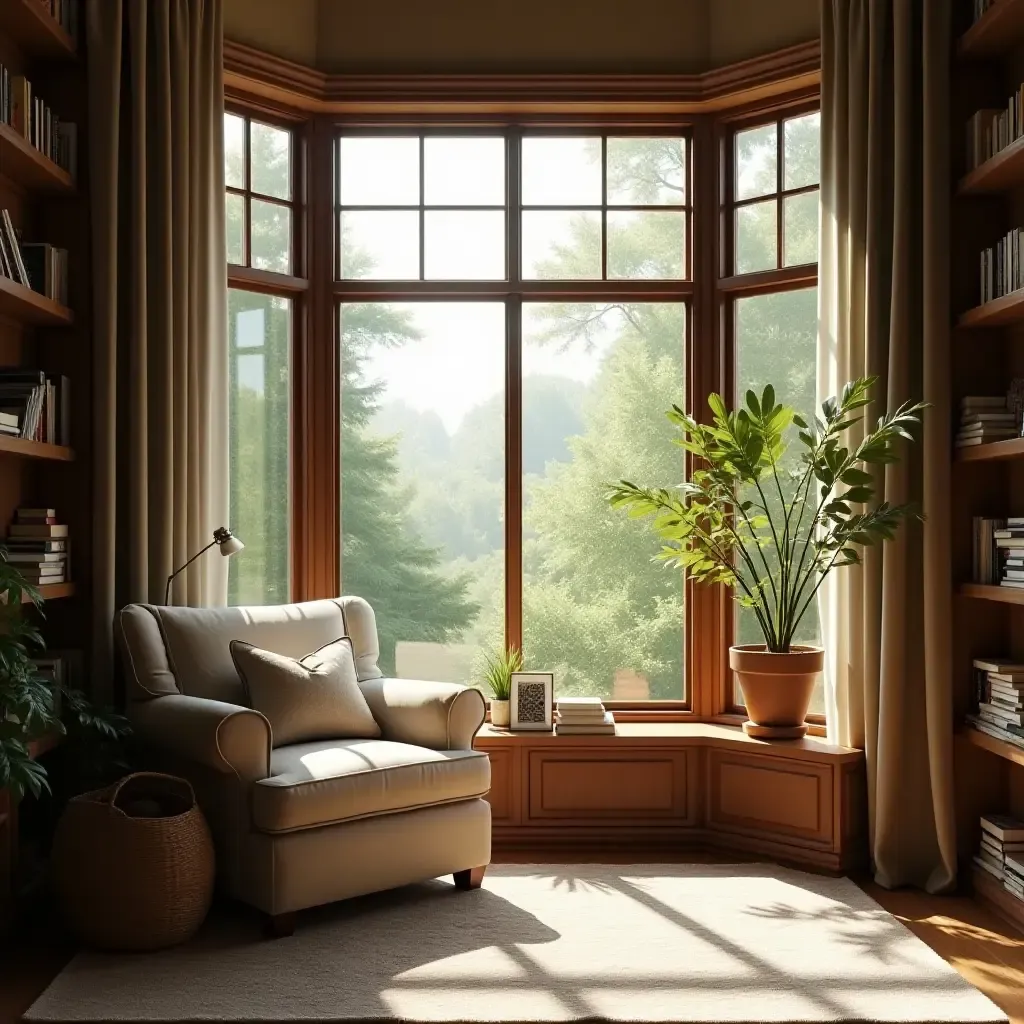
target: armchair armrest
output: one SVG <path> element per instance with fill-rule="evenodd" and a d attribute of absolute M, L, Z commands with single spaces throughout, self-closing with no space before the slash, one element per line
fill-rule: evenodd
<path fill-rule="evenodd" d="M 360 681 L 360 688 L 385 739 L 413 744 L 439 750 L 451 749 L 467 750 L 472 748 L 473 738 L 484 721 L 486 705 L 483 696 L 475 689 L 457 684 L 393 678 L 382 678 Z"/>
<path fill-rule="evenodd" d="M 271 742 L 271 726 L 262 714 L 251 709 L 219 701 L 177 694 L 134 703 L 129 712 L 134 732 L 147 741 L 179 756 L 226 774 L 234 774 L 244 781 L 255 781 L 269 777 Z"/>

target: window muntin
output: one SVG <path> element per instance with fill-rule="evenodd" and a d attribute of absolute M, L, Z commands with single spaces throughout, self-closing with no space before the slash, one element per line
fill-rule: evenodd
<path fill-rule="evenodd" d="M 501 135 L 411 136 L 342 135 L 337 142 L 338 175 L 337 190 L 338 224 L 337 277 L 343 280 L 419 281 L 440 280 L 506 280 L 505 139 Z"/>
<path fill-rule="evenodd" d="M 239 114 L 224 113 L 225 157 L 225 200 L 227 255 L 229 264 L 285 274 L 293 273 L 293 140 L 292 131 Z"/>
<path fill-rule="evenodd" d="M 739 275 L 809 264 L 817 262 L 819 166 L 820 162 L 820 112 L 814 111 L 738 130 L 733 134 L 732 225 L 733 261 L 732 273 Z"/>
<path fill-rule="evenodd" d="M 522 254 L 521 275 L 523 280 L 684 280 L 688 278 L 688 207 L 689 149 L 686 138 L 679 135 L 659 136 L 575 136 L 527 135 L 522 138 L 521 161 L 522 198 L 521 209 Z"/>

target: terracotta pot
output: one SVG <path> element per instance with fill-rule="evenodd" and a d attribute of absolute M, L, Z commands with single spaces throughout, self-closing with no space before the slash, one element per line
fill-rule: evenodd
<path fill-rule="evenodd" d="M 774 653 L 767 651 L 764 645 L 743 645 L 730 647 L 729 662 L 741 687 L 749 720 L 742 726 L 749 736 L 771 739 L 793 739 L 803 737 L 807 731 L 806 716 L 816 681 L 823 668 L 823 648 L 795 645 L 789 653 Z"/>
<path fill-rule="evenodd" d="M 491 725 L 500 728 L 508 728 L 510 723 L 510 701 L 491 699 L 490 703 Z"/>

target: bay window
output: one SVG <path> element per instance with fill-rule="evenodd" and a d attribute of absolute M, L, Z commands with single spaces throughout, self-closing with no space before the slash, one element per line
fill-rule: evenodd
<path fill-rule="evenodd" d="M 621 478 L 670 486 L 684 478 L 688 462 L 664 413 L 674 403 L 705 413 L 707 391 L 773 384 L 802 409 L 813 400 L 817 226 L 817 113 L 805 105 L 761 114 L 604 125 L 469 123 L 442 125 L 334 123 L 324 114 L 297 126 L 265 125 L 257 113 L 226 120 L 232 385 L 232 523 L 255 556 L 233 568 L 231 600 L 240 604 L 358 593 L 376 609 L 383 671 L 401 676 L 479 682 L 484 658 L 506 643 L 522 647 L 527 667 L 554 671 L 556 693 L 600 696 L 624 716 L 690 715 L 728 720 L 742 704 L 726 675 L 724 649 L 732 635 L 748 638 L 749 622 L 727 610 L 720 590 L 698 590 L 654 559 L 659 545 L 650 531 L 607 506 L 607 485 Z M 334 504 L 334 510 L 306 505 L 310 493 Z"/>

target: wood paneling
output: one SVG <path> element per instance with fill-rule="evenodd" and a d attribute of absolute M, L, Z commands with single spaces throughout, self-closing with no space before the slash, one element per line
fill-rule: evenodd
<path fill-rule="evenodd" d="M 519 752 L 514 747 L 502 750 L 492 750 L 488 752 L 491 765 L 491 786 L 487 799 L 491 806 L 492 822 L 503 824 L 520 820 L 514 801 L 519 788 L 515 783 L 515 772 L 519 759 Z"/>
<path fill-rule="evenodd" d="M 715 829 L 776 836 L 787 841 L 797 840 L 822 845 L 832 845 L 834 805 L 832 765 L 789 761 L 783 758 L 767 759 L 737 753 L 712 750 L 709 755 L 707 780 L 708 790 L 708 825 Z"/>
<path fill-rule="evenodd" d="M 484 726 L 474 744 L 491 755 L 495 850 L 571 847 L 578 851 L 627 850 L 639 847 L 735 849 L 821 870 L 837 871 L 866 862 L 866 800 L 863 753 L 814 739 L 773 744 L 749 739 L 736 727 L 695 723 L 626 723 L 611 737 L 559 737 L 552 734 L 509 733 Z"/>
<path fill-rule="evenodd" d="M 555 750 L 530 750 L 528 756 L 529 798 L 528 811 L 529 821 L 614 821 L 621 825 L 673 820 L 678 824 L 687 823 L 692 818 L 688 805 L 688 752 L 684 750 L 654 752 L 635 749 L 619 750 L 598 747 L 589 751 L 577 749 L 563 753 Z"/>

